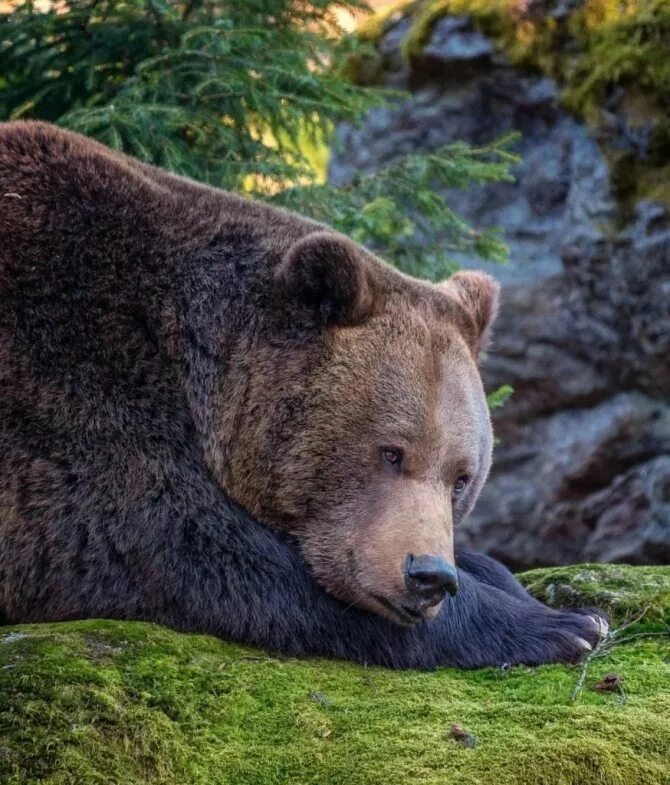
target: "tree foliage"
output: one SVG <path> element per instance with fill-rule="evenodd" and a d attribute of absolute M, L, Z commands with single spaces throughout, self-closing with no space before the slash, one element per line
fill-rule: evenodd
<path fill-rule="evenodd" d="M 369 109 L 387 99 L 382 92 L 348 82 L 337 67 L 338 59 L 363 43 L 342 35 L 337 10 L 363 8 L 358 0 L 221 0 L 60 0 L 51 4 L 17 0 L 11 12 L 0 15 L 0 119 L 39 118 L 82 132 L 143 160 L 216 185 L 272 199 L 325 222 L 384 253 L 393 263 L 414 274 L 440 278 L 449 270 L 448 251 L 468 249 L 490 259 L 503 259 L 506 249 L 493 233 L 473 231 L 448 208 L 438 189 L 505 178 L 514 159 L 506 143 L 475 150 L 459 143 L 422 155 L 405 156 L 380 173 L 362 176 L 345 189 L 325 185 L 319 159 L 337 122 L 358 122 Z M 424 228 L 440 229 L 440 243 L 426 244 Z"/>

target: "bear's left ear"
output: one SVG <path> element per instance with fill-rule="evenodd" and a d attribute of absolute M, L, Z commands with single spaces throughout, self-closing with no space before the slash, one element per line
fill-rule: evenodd
<path fill-rule="evenodd" d="M 299 315 L 321 325 L 351 325 L 359 323 L 371 314 L 373 306 L 373 277 L 370 265 L 356 245 L 344 237 L 325 231 L 310 234 L 295 242 L 289 249 L 275 271 L 275 281 L 280 294 Z"/>
<path fill-rule="evenodd" d="M 495 319 L 498 309 L 500 286 L 492 277 L 482 272 L 460 271 L 439 284 L 440 288 L 456 301 L 466 316 L 466 320 L 463 331 L 468 342 L 476 356 L 487 347 L 491 326 Z"/>

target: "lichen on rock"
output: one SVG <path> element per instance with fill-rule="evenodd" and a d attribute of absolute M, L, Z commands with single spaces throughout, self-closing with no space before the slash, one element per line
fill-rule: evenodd
<path fill-rule="evenodd" d="M 554 666 L 473 671 L 398 672 L 331 661 L 288 659 L 202 636 L 179 634 L 154 625 L 110 620 L 0 628 L 0 781 L 5 785 L 145 785 L 384 785 L 408 782 L 437 785 L 489 782 L 498 785 L 667 785 L 670 754 L 670 639 L 663 635 L 635 638 L 591 663 L 578 701 L 571 698 L 580 667 Z M 670 568 L 586 565 L 527 573 L 522 579 L 544 599 L 576 604 L 606 602 L 616 625 L 647 612 L 626 634 L 663 633 L 670 616 Z M 614 672 L 620 677 L 622 691 L 603 692 L 592 689 Z M 454 725 L 476 738 L 476 745 L 464 745 L 453 737 Z"/>
<path fill-rule="evenodd" d="M 670 205 L 670 124 L 667 99 L 670 94 L 670 5 L 664 0 L 532 0 L 408 0 L 394 4 L 361 25 L 361 38 L 381 44 L 394 27 L 404 30 L 399 47 L 406 62 L 410 63 L 414 81 L 423 74 L 431 77 L 437 60 L 447 67 L 453 63 L 454 34 L 449 36 L 449 46 L 441 51 L 434 45 L 442 26 L 453 24 L 454 19 L 466 20 L 472 28 L 464 37 L 463 45 L 478 43 L 483 56 L 485 41 L 489 41 L 511 66 L 550 77 L 560 88 L 562 105 L 591 126 L 611 166 L 614 186 L 623 208 L 628 210 L 641 198 Z M 368 61 L 368 73 L 380 74 L 380 69 L 370 69 Z"/>

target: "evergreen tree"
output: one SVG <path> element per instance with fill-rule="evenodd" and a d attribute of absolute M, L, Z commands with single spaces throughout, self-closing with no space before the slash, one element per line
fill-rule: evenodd
<path fill-rule="evenodd" d="M 225 188 L 241 190 L 281 203 L 325 222 L 385 254 L 388 259 L 411 273 L 441 278 L 449 268 L 449 250 L 473 250 L 488 259 L 503 259 L 506 249 L 493 233 L 473 231 L 448 208 L 437 189 L 505 178 L 514 159 L 504 143 L 476 150 L 460 144 L 400 159 L 379 174 L 362 176 L 348 188 L 334 188 L 324 184 L 321 158 L 335 123 L 359 121 L 370 108 L 387 99 L 382 92 L 349 83 L 337 67 L 340 58 L 363 43 L 342 35 L 336 9 L 362 9 L 359 0 L 212 0 L 59 0 L 50 4 L 15 0 L 11 11 L 0 15 L 0 119 L 40 118 L 79 131 L 155 165 Z M 424 225 L 441 230 L 441 245 L 426 246 L 416 229 Z"/>

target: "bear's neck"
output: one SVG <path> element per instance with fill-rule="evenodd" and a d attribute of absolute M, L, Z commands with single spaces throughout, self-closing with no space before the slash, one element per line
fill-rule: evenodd
<path fill-rule="evenodd" d="M 229 449 L 238 429 L 236 425 L 246 400 L 250 360 L 257 342 L 272 339 L 275 318 L 273 274 L 285 252 L 296 239 L 314 230 L 316 225 L 287 213 L 292 222 L 275 234 L 239 226 L 227 227 L 205 247 L 183 259 L 181 279 L 174 294 L 179 336 L 176 354 L 183 388 L 205 463 L 224 488 Z"/>

